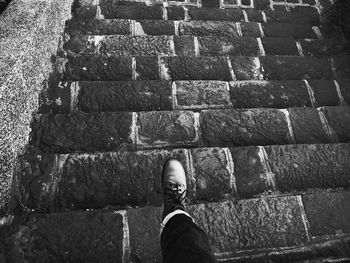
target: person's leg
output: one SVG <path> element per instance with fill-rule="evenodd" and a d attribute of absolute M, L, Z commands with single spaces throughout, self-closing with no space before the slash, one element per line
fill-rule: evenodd
<path fill-rule="evenodd" d="M 195 224 L 191 218 L 183 214 L 179 214 L 171 218 L 167 224 L 161 236 L 161 243 L 163 259 L 163 263 L 171 263 L 175 262 L 190 263 L 211 263 L 215 261 L 207 236 L 202 229 L 201 229 Z"/>
<path fill-rule="evenodd" d="M 211 263 L 215 261 L 206 233 L 195 224 L 189 214 L 185 213 L 185 204 L 187 188 L 185 172 L 180 162 L 176 160 L 172 159 L 165 163 L 162 174 L 162 181 L 164 193 L 164 204 L 163 221 L 162 225 L 163 229 L 161 236 L 161 244 L 163 259 L 163 263 L 181 262 L 186 263 L 186 262 L 197 263 L 195 262 Z"/>

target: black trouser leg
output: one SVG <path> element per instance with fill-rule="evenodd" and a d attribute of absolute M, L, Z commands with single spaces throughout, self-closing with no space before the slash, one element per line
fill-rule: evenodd
<path fill-rule="evenodd" d="M 163 259 L 163 263 L 170 263 L 174 262 L 179 263 L 213 263 L 215 261 L 206 233 L 195 224 L 190 217 L 183 214 L 179 214 L 172 217 L 168 222 L 161 236 L 161 244 Z"/>

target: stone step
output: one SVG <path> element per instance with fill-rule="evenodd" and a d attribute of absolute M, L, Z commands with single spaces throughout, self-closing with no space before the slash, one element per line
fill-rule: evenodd
<path fill-rule="evenodd" d="M 53 114 L 80 111 L 88 113 L 99 112 L 134 111 L 195 110 L 229 108 L 278 108 L 336 106 L 350 104 L 350 86 L 343 81 L 329 80 L 300 80 L 278 81 L 233 81 L 229 82 L 221 81 L 156 81 L 79 81 L 75 82 L 63 81 L 51 86 L 46 96 L 46 100 L 41 107 L 41 113 L 53 112 Z"/>
<path fill-rule="evenodd" d="M 350 142 L 350 107 L 325 107 L 320 109 L 310 108 L 269 109 L 265 108 L 245 109 L 228 109 L 204 110 L 199 112 L 187 111 L 165 111 L 131 112 L 78 113 L 62 114 L 45 114 L 32 124 L 31 143 L 42 151 L 52 153 L 71 153 L 75 151 L 93 152 L 98 151 L 112 151 L 124 149 L 134 150 L 163 148 L 208 146 L 213 147 L 231 147 L 240 146 L 307 143 Z"/>
<path fill-rule="evenodd" d="M 184 36 L 140 36 L 118 35 L 78 35 L 80 34 L 66 38 L 63 48 L 66 53 L 72 55 L 104 55 L 109 57 L 114 56 L 214 56 L 259 56 L 272 55 L 293 56 L 326 57 L 350 54 L 348 43 L 340 40 L 326 39 L 304 39 L 296 40 L 292 38 L 277 38 L 229 37 L 222 37 L 208 36 L 204 37 Z"/>
<path fill-rule="evenodd" d="M 306 24 L 275 23 L 242 22 L 220 21 L 171 21 L 149 20 L 106 19 L 101 20 L 69 20 L 66 24 L 66 32 L 72 35 L 78 33 L 82 33 L 90 35 L 107 35 L 111 34 L 116 35 L 120 34 L 133 35 L 172 35 L 181 36 L 185 35 L 198 36 L 206 36 L 229 37 L 239 36 L 250 37 L 290 37 L 300 39 L 309 39 L 328 38 L 328 33 L 322 36 L 323 27 L 319 26 L 314 26 Z"/>
<path fill-rule="evenodd" d="M 224 81 L 247 80 L 291 80 L 314 79 L 325 79 L 329 80 L 337 78 L 342 78 L 349 79 L 350 66 L 349 62 L 350 56 L 334 57 L 329 59 L 297 56 L 262 56 L 258 57 L 242 56 L 203 56 L 199 57 L 181 56 L 168 56 L 162 57 L 158 56 L 136 57 L 111 57 L 99 55 L 80 55 L 74 56 L 57 57 L 56 63 L 58 71 L 58 75 L 61 80 L 80 81 L 109 81 L 142 80 L 220 80 Z"/>
<path fill-rule="evenodd" d="M 330 0 L 323 0 L 317 3 L 313 0 L 303 0 L 299 1 L 293 0 L 282 1 L 254 0 L 245 0 L 241 1 L 231 0 L 182 0 L 177 1 L 169 0 L 104 0 L 100 1 L 88 0 L 76 0 L 75 10 L 82 8 L 91 9 L 90 13 L 96 10 L 95 6 L 115 6 L 120 5 L 151 6 L 162 5 L 165 7 L 171 6 L 194 7 L 201 7 L 214 9 L 214 10 L 218 8 L 223 9 L 236 9 L 241 8 L 247 11 L 254 10 L 254 9 L 258 10 L 289 11 L 290 9 L 302 7 L 322 9 L 329 7 L 333 2 Z"/>
<path fill-rule="evenodd" d="M 160 150 L 146 150 L 133 152 L 127 151 L 93 153 L 47 154 L 27 156 L 21 159 L 22 173 L 17 177 L 17 181 L 20 186 L 18 199 L 20 204 L 30 209 L 45 213 L 59 211 L 103 208 L 110 205 L 122 207 L 130 206 L 160 206 L 162 202 L 161 180 L 160 176 L 163 164 L 169 158 L 176 158 L 182 162 L 186 169 L 189 193 L 188 197 L 191 204 L 234 199 L 251 198 L 268 195 L 276 195 L 294 193 L 314 192 L 318 189 L 325 189 L 348 188 L 350 184 L 350 143 L 346 144 L 310 144 L 261 146 L 226 148 L 207 148 Z"/>
<path fill-rule="evenodd" d="M 148 6 L 144 3 L 122 4 L 113 1 L 108 3 L 104 1 L 97 5 L 83 5 L 73 10 L 73 15 L 75 19 L 124 19 L 147 20 L 176 20 L 191 21 L 195 20 L 212 21 L 254 22 L 273 22 L 292 23 L 316 25 L 320 25 L 320 16 L 316 8 L 308 6 L 295 6 L 288 9 L 273 10 L 271 9 L 264 10 L 235 8 L 230 9 L 207 8 L 172 6 L 168 6 L 158 5 Z"/>
<path fill-rule="evenodd" d="M 339 233 L 350 233 L 349 214 L 350 195 L 348 190 L 343 192 L 321 192 L 317 194 L 259 198 L 235 202 L 229 201 L 194 205 L 188 206 L 188 211 L 200 227 L 208 233 L 209 241 L 219 261 L 230 262 L 235 257 L 251 262 L 264 261 L 268 259 L 272 262 L 284 262 L 331 257 L 349 257 L 350 236 Z M 146 207 L 123 210 L 108 209 L 84 212 L 69 212 L 57 214 L 33 214 L 16 217 L 10 226 L 0 228 L 0 241 L 6 249 L 0 252 L 5 257 L 11 261 L 16 261 L 21 258 L 28 258 L 36 262 L 47 258 L 51 261 L 80 262 L 89 262 L 93 261 L 106 262 L 161 262 L 159 235 L 160 220 L 162 211 L 162 207 Z M 250 256 L 255 253 L 254 257 Z"/>

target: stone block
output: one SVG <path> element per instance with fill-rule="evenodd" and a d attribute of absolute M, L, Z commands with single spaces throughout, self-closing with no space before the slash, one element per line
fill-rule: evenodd
<path fill-rule="evenodd" d="M 198 37 L 199 51 L 201 56 L 224 56 L 228 55 L 235 56 L 256 56 L 260 55 L 260 52 L 257 40 L 254 38 L 250 38 L 234 37 L 230 38 L 226 37 L 225 38 L 213 37 Z"/>
<path fill-rule="evenodd" d="M 138 113 L 137 124 L 138 133 L 137 146 L 141 148 L 145 148 L 169 146 L 197 145 L 199 139 L 198 126 L 196 118 L 196 114 L 190 111 L 165 111 L 163 112 L 142 112 Z"/>
<path fill-rule="evenodd" d="M 50 83 L 49 87 L 45 95 L 46 95 L 40 106 L 40 112 L 43 113 L 47 113 L 51 111 L 55 114 L 58 113 L 67 113 L 71 111 L 71 87 L 75 85 L 75 83 L 73 82 L 68 81 L 65 81 L 56 83 Z"/>
<path fill-rule="evenodd" d="M 141 20 L 145 19 L 154 20 L 163 20 L 163 10 L 161 6 L 153 6 L 131 5 L 120 5 L 117 3 L 111 2 L 113 3 L 105 3 L 101 4 L 101 14 L 107 19 L 136 19 Z"/>
<path fill-rule="evenodd" d="M 93 212 L 70 212 L 58 214 L 37 214 L 26 216 L 17 217 L 14 224 L 7 231 L 7 236 L 5 245 L 10 249 L 6 251 L 7 259 L 11 262 L 22 262 L 26 260 L 33 262 L 109 262 L 113 261 L 118 262 L 122 262 L 123 254 L 123 221 L 122 212 L 114 211 L 95 211 Z"/>
<path fill-rule="evenodd" d="M 330 126 L 335 132 L 340 142 L 349 142 L 350 140 L 350 111 L 348 107 L 326 107 L 322 109 L 327 119 Z"/>
<path fill-rule="evenodd" d="M 237 192 L 240 198 L 251 198 L 255 196 L 259 196 L 273 189 L 273 183 L 269 177 L 267 166 L 264 162 L 263 149 L 260 147 L 251 146 L 253 147 L 242 147 L 232 148 L 231 151 L 234 164 L 234 171 L 236 187 L 237 187 Z"/>
<path fill-rule="evenodd" d="M 172 110 L 172 99 L 171 82 L 167 81 L 133 81 L 103 82 L 93 81 L 95 82 L 78 82 L 77 84 L 79 88 L 78 105 L 79 109 L 85 112 L 102 112 L 125 111 L 142 111 L 165 110 Z"/>
<path fill-rule="evenodd" d="M 272 80 L 283 80 L 287 79 L 289 80 L 312 79 L 332 79 L 332 74 L 331 67 L 329 63 L 326 59 L 313 58 L 297 57 L 279 57 L 267 56 L 265 57 L 260 57 L 261 64 L 264 69 L 264 73 L 265 79 Z"/>
<path fill-rule="evenodd" d="M 84 56 L 77 56 L 75 57 L 71 57 L 67 60 L 63 59 L 65 61 L 58 60 L 59 68 L 62 68 L 62 73 L 64 80 L 80 80 L 93 81 L 99 80 L 103 81 L 124 80 L 132 80 L 132 64 L 131 57 L 118 57 Z"/>
<path fill-rule="evenodd" d="M 87 35 L 131 35 L 131 20 L 122 20 L 100 19 L 73 19 L 71 20 L 67 20 L 66 23 L 65 32 L 71 35 L 77 34 L 79 33 Z"/>
<path fill-rule="evenodd" d="M 149 151 L 100 153 L 87 155 L 77 154 L 68 156 L 63 167 L 59 185 L 60 190 L 58 194 L 56 202 L 58 210 L 70 209 L 101 208 L 112 205 L 116 205 L 124 207 L 128 205 L 135 206 L 155 205 L 160 206 L 163 202 L 163 198 L 161 182 L 161 174 L 164 162 L 170 158 L 175 158 L 182 162 L 188 174 L 189 173 L 186 151 L 180 149 L 169 151 L 161 150 Z M 193 191 L 193 185 L 189 174 L 188 179 L 189 182 L 188 187 L 189 191 Z"/>
<path fill-rule="evenodd" d="M 220 108 L 231 107 L 230 96 L 227 82 L 217 81 L 175 81 L 176 91 L 176 103 L 175 107 L 178 109 L 191 109 Z"/>
<path fill-rule="evenodd" d="M 139 56 L 135 58 L 136 62 L 136 67 L 135 72 L 136 80 L 140 81 L 141 80 L 158 80 L 160 79 L 159 72 L 159 67 L 158 63 L 159 59 L 157 56 Z"/>
<path fill-rule="evenodd" d="M 42 212 L 49 212 L 85 209 L 97 209 L 112 206 L 124 207 L 128 205 L 134 206 L 161 205 L 163 201 L 161 182 L 161 174 L 164 162 L 170 158 L 175 158 L 181 162 L 186 169 L 189 193 L 189 200 L 193 200 L 194 182 L 189 163 L 187 150 L 177 149 L 171 151 L 157 150 L 130 152 L 124 151 L 89 154 L 51 155 L 38 156 L 35 160 L 28 160 L 23 166 L 23 172 L 18 178 L 21 188 L 21 203 L 32 209 Z"/>
<path fill-rule="evenodd" d="M 236 23 L 235 22 L 219 21 L 193 21 L 189 22 L 180 22 L 179 27 L 179 34 L 182 35 L 205 36 L 226 36 L 235 37 L 239 36 Z"/>
<path fill-rule="evenodd" d="M 167 16 L 168 20 L 184 20 L 185 17 L 184 10 L 182 7 L 177 7 L 171 6 L 173 7 L 169 7 L 165 10 L 167 10 Z"/>
<path fill-rule="evenodd" d="M 288 197 L 272 198 L 243 200 L 236 203 L 228 202 L 203 204 L 191 206 L 188 209 L 191 214 L 198 225 L 208 234 L 211 245 L 214 252 L 225 252 L 240 249 L 275 247 L 282 247 L 302 244 L 308 240 L 305 225 L 302 218 L 301 209 L 299 202 L 299 197 L 293 196 Z"/>
<path fill-rule="evenodd" d="M 313 236 L 333 235 L 345 233 L 350 233 L 350 224 L 349 220 L 350 216 L 350 191 L 344 191 L 342 192 L 320 192 L 303 196 L 303 201 L 308 221 L 310 225 L 310 231 Z"/>
<path fill-rule="evenodd" d="M 299 191 L 304 191 L 308 189 L 317 188 L 328 189 L 326 188 L 348 187 L 350 182 L 349 177 L 350 161 L 349 163 L 350 149 L 349 144 L 311 144 L 309 145 L 269 146 L 265 148 L 268 158 L 268 163 L 276 179 L 277 189 L 283 192 L 288 192 L 292 190 Z"/>
<path fill-rule="evenodd" d="M 269 9 L 270 5 L 270 1 L 268 0 L 253 0 L 254 4 L 254 7 L 259 10 L 264 10 Z"/>
<path fill-rule="evenodd" d="M 162 57 L 161 60 L 169 75 L 172 80 L 231 80 L 231 76 L 229 68 L 227 59 L 224 57 Z"/>
<path fill-rule="evenodd" d="M 297 46 L 295 40 L 292 38 L 279 38 L 275 37 L 273 38 L 261 38 L 262 42 L 266 55 L 291 55 L 298 56 L 299 54 Z"/>
<path fill-rule="evenodd" d="M 296 142 L 301 144 L 303 143 L 307 144 L 316 143 L 327 143 L 331 142 L 329 137 L 326 133 L 324 129 L 317 109 L 311 108 L 290 108 L 288 110 L 290 115 L 291 123 L 293 130 Z"/>
<path fill-rule="evenodd" d="M 259 58 L 255 57 L 239 56 L 237 57 L 230 57 L 232 68 L 232 69 L 237 80 L 261 80 L 263 77 L 262 70 L 260 64 Z"/>
<path fill-rule="evenodd" d="M 328 238 L 320 239 L 316 242 L 315 241 L 305 246 L 287 249 L 280 251 L 275 251 L 268 253 L 268 257 L 271 262 L 292 262 L 296 260 L 303 262 L 316 262 L 321 259 L 330 258 L 337 258 L 347 256 L 349 256 L 350 247 L 347 243 L 350 239 L 345 237 L 346 238 L 334 238 L 333 240 Z"/>
<path fill-rule="evenodd" d="M 72 13 L 73 17 L 77 19 L 92 19 L 96 17 L 97 11 L 97 6 L 95 5 L 87 5 L 83 6 L 80 6 L 74 9 L 74 10 Z"/>
<path fill-rule="evenodd" d="M 137 22 L 142 30 L 140 32 L 136 32 L 141 35 L 147 34 L 145 35 L 175 35 L 175 29 L 174 22 L 172 21 L 166 21 L 148 20 L 142 20 Z"/>
<path fill-rule="evenodd" d="M 339 105 L 339 99 L 335 84 L 333 80 L 310 80 L 308 81 L 314 92 L 314 94 L 317 105 L 322 106 L 335 106 Z"/>
<path fill-rule="evenodd" d="M 32 137 L 32 143 L 45 152 L 58 153 L 67 153 L 75 151 L 95 151 L 102 150 L 106 151 L 132 147 L 133 143 L 131 124 L 132 126 L 132 113 L 124 112 L 114 113 L 99 113 L 93 114 L 77 113 L 52 115 L 50 114 L 41 116 L 40 120 L 33 124 Z"/>
<path fill-rule="evenodd" d="M 310 107 L 311 103 L 306 85 L 303 81 L 232 81 L 230 84 L 230 95 L 232 104 L 234 108 L 274 108 L 303 107 Z"/>
<path fill-rule="evenodd" d="M 175 51 L 176 55 L 181 56 L 196 56 L 195 48 L 194 37 L 190 36 L 182 36 L 180 37 L 174 36 Z"/>
<path fill-rule="evenodd" d="M 202 6 L 204 7 L 215 8 L 219 8 L 220 6 L 220 1 L 218 0 L 202 0 Z"/>
<path fill-rule="evenodd" d="M 201 112 L 200 121 L 201 128 L 203 139 L 206 145 L 213 146 L 240 146 L 257 145 L 280 144 L 292 143 L 285 114 L 281 110 L 267 109 L 255 109 L 239 110 L 227 109 L 225 110 L 206 110 Z"/>
<path fill-rule="evenodd" d="M 265 37 L 292 37 L 302 39 L 308 38 L 311 39 L 316 39 L 317 37 L 315 33 L 310 25 L 300 24 L 278 23 L 267 23 L 262 25 Z"/>
<path fill-rule="evenodd" d="M 234 192 L 233 164 L 230 151 L 226 148 L 200 148 L 191 150 L 191 153 L 193 161 L 194 174 L 196 185 L 196 194 L 195 199 L 203 201 L 218 201 L 230 195 Z"/>
<path fill-rule="evenodd" d="M 333 61 L 335 69 L 335 74 L 337 78 L 341 78 L 348 79 L 350 78 L 350 55 L 346 55 L 348 56 L 339 56 L 334 58 Z"/>
<path fill-rule="evenodd" d="M 240 26 L 243 38 L 244 37 L 262 37 L 262 33 L 258 23 L 252 22 L 242 22 L 241 24 L 240 22 Z"/>
<path fill-rule="evenodd" d="M 249 21 L 262 23 L 263 21 L 264 23 L 264 19 L 261 11 L 254 9 L 248 9 L 244 10 L 246 11 L 248 18 Z"/>
<path fill-rule="evenodd" d="M 146 207 L 144 208 L 129 209 L 127 212 L 127 216 L 129 225 L 130 245 L 130 262 L 162 262 L 162 255 L 160 245 L 160 228 L 162 212 L 162 208 L 158 207 Z"/>
<path fill-rule="evenodd" d="M 224 9 L 202 8 L 189 8 L 188 13 L 191 20 L 213 21 L 226 21 L 243 22 L 244 20 L 244 16 L 242 10 L 236 9 Z"/>
<path fill-rule="evenodd" d="M 302 44 L 301 45 L 302 49 L 305 56 L 316 57 L 324 57 L 337 56 L 341 56 L 345 54 L 349 54 L 349 49 L 348 51 L 346 45 L 347 44 L 342 41 L 331 39 L 303 39 L 298 41 Z"/>
<path fill-rule="evenodd" d="M 93 45 L 99 54 L 110 57 L 111 56 L 168 56 L 175 55 L 173 50 L 171 46 L 172 41 L 170 36 L 134 36 L 115 35 L 111 36 L 95 36 L 89 37 L 90 43 L 95 43 Z"/>

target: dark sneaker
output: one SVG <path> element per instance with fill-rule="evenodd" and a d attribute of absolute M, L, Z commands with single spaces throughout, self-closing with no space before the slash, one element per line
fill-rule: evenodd
<path fill-rule="evenodd" d="M 162 181 L 164 200 L 164 209 L 162 219 L 163 219 L 170 213 L 174 211 L 179 209 L 185 211 L 186 197 L 187 191 L 186 174 L 184 169 L 182 165 L 178 160 L 174 159 L 170 159 L 165 162 L 163 167 L 162 176 Z"/>

